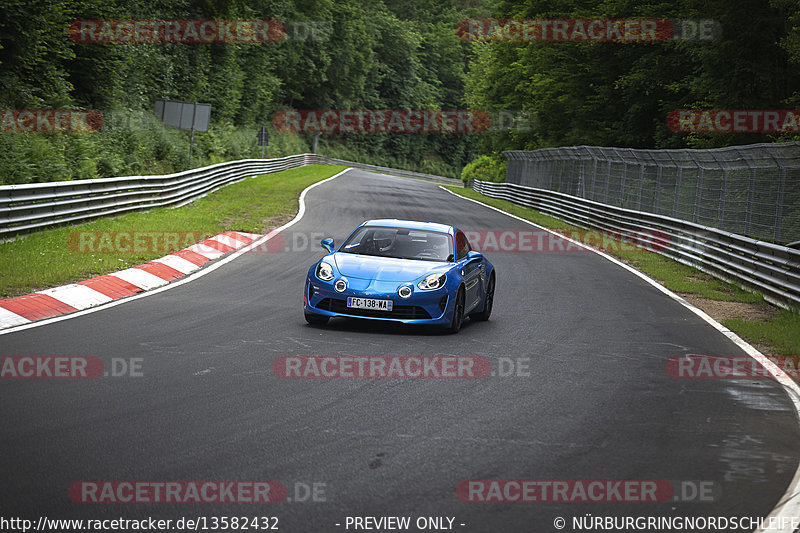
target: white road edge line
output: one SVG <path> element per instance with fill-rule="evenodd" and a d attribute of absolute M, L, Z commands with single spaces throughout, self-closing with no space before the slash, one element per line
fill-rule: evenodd
<path fill-rule="evenodd" d="M 277 234 L 301 220 L 305 212 L 305 197 L 308 191 L 318 186 L 334 179 L 353 169 L 351 166 L 330 177 L 310 185 L 301 192 L 299 199 L 299 207 L 297 215 L 289 222 L 265 235 L 242 248 L 231 252 L 228 256 L 174 282 L 167 284 L 155 289 L 112 301 L 102 305 L 79 311 L 8 328 L 0 331 L 0 335 L 7 334 L 81 316 L 162 292 L 195 280 L 211 272 L 237 258 L 241 255 L 263 244 Z"/>
<path fill-rule="evenodd" d="M 800 421 L 800 386 L 783 372 L 759 351 L 729 329 L 715 320 L 698 308 L 645 274 L 637 270 L 614 257 L 550 229 L 495 207 L 453 192 L 440 185 L 439 188 L 457 197 L 483 206 L 553 234 L 599 255 L 634 274 L 684 306 L 720 332 L 746 353 L 762 365 L 783 387 L 795 409 L 795 413 Z M 800 517 L 800 464 L 786 491 L 775 507 L 764 520 L 765 527 L 755 530 L 754 533 L 794 533 L 795 528 L 791 527 L 792 518 Z M 774 516 L 774 525 L 786 525 L 781 529 L 767 527 Z"/>

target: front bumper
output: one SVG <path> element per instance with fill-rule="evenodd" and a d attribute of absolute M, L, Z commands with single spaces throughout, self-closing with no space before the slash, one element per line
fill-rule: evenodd
<path fill-rule="evenodd" d="M 349 278 L 347 288 L 341 293 L 332 288 L 336 278 L 330 282 L 321 281 L 314 276 L 310 276 L 306 280 L 304 294 L 304 312 L 330 317 L 345 317 L 398 322 L 410 324 L 449 325 L 452 321 L 453 299 L 449 298 L 446 286 L 432 291 L 422 291 L 415 287 L 411 296 L 405 299 L 398 296 L 397 289 L 409 283 L 387 282 Z M 347 297 L 373 298 L 393 301 L 393 311 L 383 311 L 346 308 Z"/>

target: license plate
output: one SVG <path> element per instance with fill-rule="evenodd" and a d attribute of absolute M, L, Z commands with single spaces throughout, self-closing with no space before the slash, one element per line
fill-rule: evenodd
<path fill-rule="evenodd" d="M 348 297 L 347 300 L 347 308 L 356 308 L 372 310 L 388 311 L 392 311 L 393 305 L 393 300 L 370 299 L 366 298 Z"/>

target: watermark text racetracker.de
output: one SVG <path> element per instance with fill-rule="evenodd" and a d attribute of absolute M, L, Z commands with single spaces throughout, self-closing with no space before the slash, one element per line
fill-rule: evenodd
<path fill-rule="evenodd" d="M 747 356 L 737 356 L 682 355 L 673 357 L 667 360 L 666 371 L 670 377 L 682 379 L 728 379 L 788 377 L 796 379 L 800 378 L 800 356 L 767 356 L 763 364 L 757 359 Z"/>
<path fill-rule="evenodd" d="M 672 20 L 653 18 L 620 19 L 592 18 L 588 19 L 464 19 L 457 24 L 456 33 L 461 40 L 473 42 L 589 42 L 642 43 L 676 40 L 689 40 L 708 41 L 717 38 L 721 33 L 721 26 L 717 21 L 710 19 L 692 19 Z"/>
<path fill-rule="evenodd" d="M 248 44 L 273 43 L 288 41 L 319 41 L 328 40 L 332 32 L 332 24 L 325 21 L 237 20 L 74 20 L 66 30 L 71 39 L 80 43 L 184 43 L 191 44 L 214 43 Z"/>
<path fill-rule="evenodd" d="M 403 133 L 487 133 L 503 131 L 530 131 L 536 128 L 537 121 L 535 112 L 520 110 L 458 110 L 424 109 L 411 110 L 397 109 L 328 109 L 316 110 L 310 109 L 296 110 L 278 110 L 273 116 L 272 125 L 280 133 Z"/>
<path fill-rule="evenodd" d="M 77 481 L 70 486 L 68 492 L 70 499 L 76 503 L 97 503 L 101 504 L 122 503 L 174 504 L 180 503 L 276 503 L 285 500 L 287 493 L 285 485 L 276 481 Z"/>
<path fill-rule="evenodd" d="M 80 253 L 100 254 L 107 253 L 114 254 L 169 253 L 181 250 L 212 236 L 212 232 L 194 231 L 178 231 L 118 230 L 114 231 L 86 230 L 70 232 L 67 238 L 67 247 L 71 252 Z"/>
<path fill-rule="evenodd" d="M 90 379 L 100 377 L 143 377 L 143 358 L 111 358 L 107 367 L 101 358 L 93 356 L 1 356 L 0 361 L 0 379 Z"/>
<path fill-rule="evenodd" d="M 277 377 L 301 379 L 476 379 L 489 377 L 530 377 L 530 357 L 499 357 L 495 366 L 487 357 L 477 356 L 280 356 L 273 363 L 273 372 Z"/>
<path fill-rule="evenodd" d="M 656 230 L 615 232 L 600 230 L 549 230 L 490 229 L 486 230 L 463 230 L 474 250 L 484 252 L 588 252 L 596 249 L 615 252 L 625 252 L 648 251 L 656 252 L 664 250 L 669 242 L 669 237 L 666 233 Z"/>
<path fill-rule="evenodd" d="M 229 481 L 211 480 L 193 481 L 97 480 L 84 480 L 72 483 L 68 489 L 68 496 L 73 502 L 83 504 L 182 504 L 203 503 L 226 504 L 270 504 L 283 502 L 292 503 L 316 503 L 328 501 L 328 486 L 327 482 L 311 481 L 296 481 L 287 485 L 279 481 L 271 480 L 247 480 Z"/>
<path fill-rule="evenodd" d="M 666 124 L 671 131 L 678 133 L 800 133 L 800 110 L 772 109 L 699 109 L 689 110 L 685 109 L 673 111 L 667 115 Z"/>
<path fill-rule="evenodd" d="M 718 501 L 721 496 L 721 489 L 719 484 L 711 480 L 634 480 L 612 479 L 545 480 L 523 479 L 486 479 L 484 480 L 463 480 L 456 487 L 456 495 L 462 501 L 470 503 L 659 503 L 671 502 L 692 503 L 707 503 Z"/>

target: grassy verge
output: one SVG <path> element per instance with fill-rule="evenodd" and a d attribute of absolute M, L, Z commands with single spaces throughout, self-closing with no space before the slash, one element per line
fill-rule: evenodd
<path fill-rule="evenodd" d="M 800 356 L 800 313 L 773 307 L 759 295 L 722 281 L 700 271 L 658 254 L 641 249 L 630 250 L 628 246 L 608 246 L 605 251 L 636 268 L 662 284 L 669 289 L 685 297 L 743 338 L 756 345 L 762 351 L 770 355 Z M 580 230 L 582 229 L 555 218 L 504 200 L 490 198 L 471 189 L 447 187 L 451 191 L 462 196 L 476 200 L 548 228 L 560 230 Z M 739 314 L 744 316 L 729 316 Z"/>
<path fill-rule="evenodd" d="M 297 213 L 299 193 L 309 185 L 333 175 L 347 167 L 332 165 L 311 165 L 299 168 L 252 178 L 230 185 L 180 208 L 161 208 L 101 219 L 84 224 L 43 231 L 0 244 L 0 298 L 22 295 L 33 291 L 77 281 L 127 268 L 162 256 L 228 230 L 263 233 L 290 220 Z M 176 238 L 165 243 L 165 235 Z M 133 236 L 139 236 L 138 245 Z"/>

